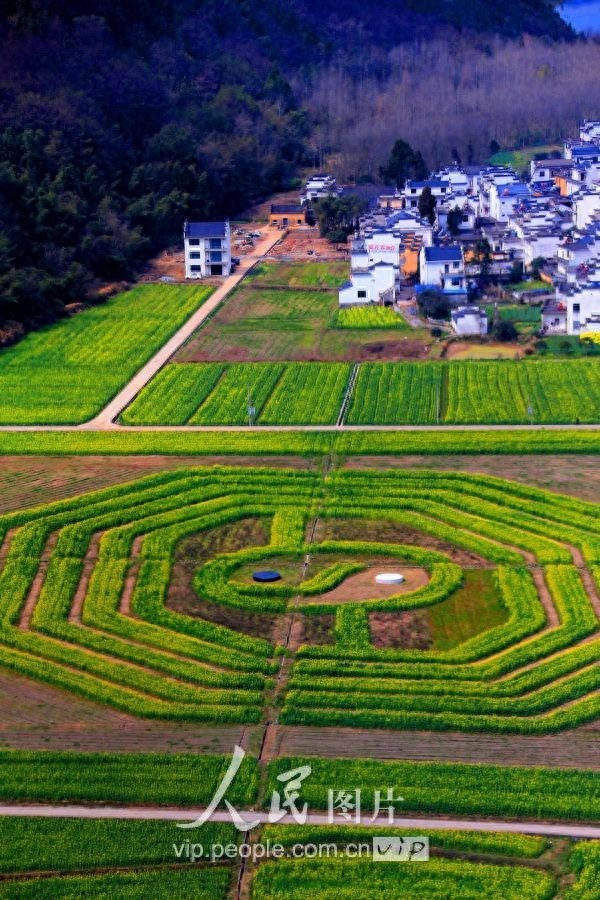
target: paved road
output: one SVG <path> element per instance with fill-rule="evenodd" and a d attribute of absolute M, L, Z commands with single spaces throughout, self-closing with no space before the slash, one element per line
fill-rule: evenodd
<path fill-rule="evenodd" d="M 193 821 L 202 814 L 202 809 L 151 807 L 126 807 L 67 805 L 62 806 L 37 804 L 0 804 L 0 816 L 27 817 L 150 820 L 164 820 L 185 823 Z M 600 839 L 600 827 L 563 823 L 442 818 L 430 817 L 396 817 L 393 827 L 428 830 L 490 831 L 585 839 Z M 326 814 L 308 813 L 305 824 L 314 825 L 330 825 Z M 268 813 L 250 810 L 239 810 L 244 819 L 260 819 L 261 823 L 268 823 Z M 364 821 L 364 825 L 383 831 L 390 826 L 386 817 L 379 817 L 373 821 Z M 219 810 L 209 816 L 210 821 L 232 823 L 228 812 Z M 278 824 L 297 824 L 291 816 L 285 816 Z"/>
<path fill-rule="evenodd" d="M 272 247 L 283 236 L 280 231 L 269 228 L 265 237 L 256 244 L 253 253 L 242 258 L 238 269 L 224 281 L 210 297 L 161 348 L 96 417 L 80 427 L 84 429 L 103 429 L 111 426 L 112 422 L 193 333 L 214 311 L 235 286 L 243 279 L 248 272 Z"/>

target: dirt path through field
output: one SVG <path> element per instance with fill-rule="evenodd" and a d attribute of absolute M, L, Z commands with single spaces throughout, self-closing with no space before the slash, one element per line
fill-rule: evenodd
<path fill-rule="evenodd" d="M 83 566 L 81 575 L 69 614 L 68 621 L 72 624 L 81 624 L 81 617 L 84 603 L 94 566 L 98 558 L 99 545 L 103 532 L 98 532 L 93 535 L 83 560 Z"/>
<path fill-rule="evenodd" d="M 38 569 L 30 588 L 26 599 L 20 614 L 18 626 L 21 630 L 29 630 L 32 617 L 44 583 L 51 556 L 58 539 L 58 532 L 54 532 L 49 536 L 41 557 Z"/>
<path fill-rule="evenodd" d="M 88 429 L 101 429 L 109 426 L 132 401 L 142 389 L 169 360 L 184 343 L 212 314 L 233 289 L 282 237 L 282 233 L 267 226 L 265 236 L 258 242 L 252 255 L 245 256 L 235 272 L 223 280 L 221 284 L 202 305 L 119 392 L 99 414 L 82 427 Z"/>

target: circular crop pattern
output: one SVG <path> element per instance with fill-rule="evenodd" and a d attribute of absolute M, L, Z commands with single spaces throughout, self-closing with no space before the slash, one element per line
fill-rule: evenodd
<path fill-rule="evenodd" d="M 257 722 L 262 715 L 264 690 L 277 668 L 273 643 L 201 617 L 175 613 L 166 603 L 177 547 L 192 535 L 216 533 L 231 523 L 253 518 L 264 522 L 269 541 L 228 553 L 215 552 L 198 566 L 193 579 L 200 610 L 214 605 L 268 617 L 325 616 L 334 620 L 330 643 L 306 643 L 296 649 L 280 721 L 300 724 L 522 732 L 544 732 L 573 726 L 598 717 L 600 526 L 596 505 L 493 478 L 454 473 L 338 471 L 324 479 L 312 471 L 218 468 L 174 470 L 66 500 L 0 517 L 0 664 L 137 715 L 217 722 Z M 375 632 L 417 614 L 452 623 L 453 639 L 420 649 L 400 644 L 376 645 Z M 262 568 L 277 570 L 283 577 L 270 585 L 253 582 L 252 574 Z M 376 585 L 375 573 L 401 571 L 405 584 Z M 470 631 L 462 626 L 470 618 L 476 622 Z"/>

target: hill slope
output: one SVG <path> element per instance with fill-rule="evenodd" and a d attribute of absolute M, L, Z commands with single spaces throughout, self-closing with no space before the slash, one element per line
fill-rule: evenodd
<path fill-rule="evenodd" d="M 288 184 L 302 158 L 310 126 L 307 114 L 299 108 L 286 78 L 299 69 L 320 70 L 335 56 L 345 65 L 360 59 L 356 50 L 383 51 L 397 43 L 436 35 L 452 26 L 508 34 L 527 32 L 558 38 L 570 35 L 551 4 L 540 0 L 516 0 L 505 10 L 492 9 L 482 0 L 379 0 L 345 0 L 342 14 L 338 0 L 158 0 L 151 3 L 128 0 L 6 0 L 0 13 L 0 320 L 36 325 L 62 315 L 66 304 L 85 298 L 94 279 L 129 278 L 143 259 L 177 236 L 184 216 L 207 217 L 231 215 L 255 199 Z"/>

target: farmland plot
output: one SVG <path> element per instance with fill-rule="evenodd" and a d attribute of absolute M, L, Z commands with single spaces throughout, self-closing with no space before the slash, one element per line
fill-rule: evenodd
<path fill-rule="evenodd" d="M 509 362 L 467 362 L 448 364 L 448 401 L 444 421 L 450 424 L 537 423 L 572 423 L 577 421 L 593 423 L 600 421 L 600 366 L 592 360 L 575 360 L 571 361 L 530 361 L 513 364 Z"/>
<path fill-rule="evenodd" d="M 177 613 L 165 605 L 178 543 L 192 535 L 252 517 L 265 521 L 270 543 L 206 556 L 193 574 L 193 588 L 204 604 L 260 615 L 285 615 L 291 607 L 306 616 L 335 615 L 332 644 L 303 644 L 297 651 L 279 719 L 283 724 L 533 734 L 569 729 L 597 719 L 600 711 L 598 648 L 600 530 L 597 505 L 490 477 L 416 470 L 382 472 L 339 470 L 324 478 L 313 470 L 215 468 L 176 470 L 0 517 L 0 536 L 6 536 L 0 581 L 0 665 L 137 716 L 201 722 L 255 723 L 261 720 L 265 690 L 276 668 L 274 644 L 264 638 L 197 616 Z M 453 633 L 451 640 L 430 649 L 380 648 L 373 643 L 369 628 L 370 611 L 393 613 L 437 607 L 460 594 L 471 575 L 445 552 L 448 544 L 477 555 L 489 571 L 486 582 L 502 607 L 479 628 Z M 441 540 L 441 549 L 386 539 L 386 544 L 367 539 L 306 541 L 316 509 L 320 518 L 396 523 Z M 420 571 L 411 588 L 394 594 L 344 592 L 354 576 L 384 562 Z M 285 575 L 275 585 L 255 585 L 251 573 L 274 562 Z M 311 558 L 300 579 L 286 573 L 299 573 L 307 554 Z"/>
<path fill-rule="evenodd" d="M 0 351 L 0 424 L 66 424 L 86 421 L 99 411 L 210 295 L 212 288 L 186 285 L 139 285 L 101 305 L 29 335 L 16 346 Z"/>
<path fill-rule="evenodd" d="M 347 419 L 348 424 L 436 424 L 441 401 L 442 381 L 445 369 L 444 363 L 412 364 L 374 363 L 361 365 L 356 382 Z"/>
<path fill-rule="evenodd" d="M 255 411 L 252 416 L 254 422 L 261 413 L 265 404 L 273 392 L 286 367 L 282 364 L 273 363 L 233 364 L 227 367 L 225 373 L 212 392 L 189 419 L 189 424 L 206 424 L 225 425 L 248 424 L 248 406 L 252 406 Z"/>
<path fill-rule="evenodd" d="M 195 365 L 171 364 L 163 368 L 127 409 L 121 414 L 121 422 L 130 425 L 160 425 L 178 425 L 187 423 L 192 415 L 208 396 L 216 385 L 226 366 L 218 364 Z"/>
<path fill-rule="evenodd" d="M 337 419 L 350 375 L 351 368 L 349 364 L 307 363 L 297 363 L 286 367 L 285 371 L 259 417 L 259 424 L 334 424 Z"/>

